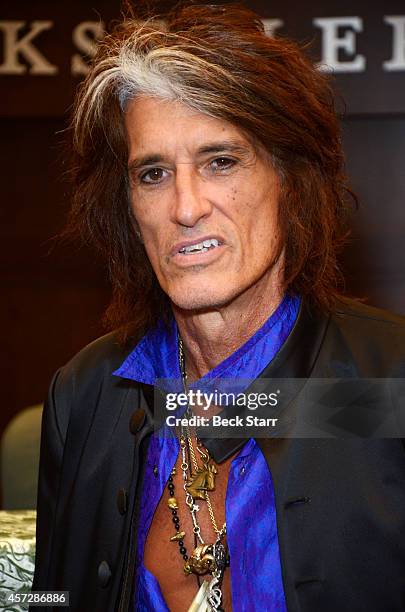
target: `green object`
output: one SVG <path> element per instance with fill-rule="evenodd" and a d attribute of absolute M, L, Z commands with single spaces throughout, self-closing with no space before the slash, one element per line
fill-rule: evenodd
<path fill-rule="evenodd" d="M 7 510 L 22 509 L 36 509 L 38 472 L 39 464 L 42 405 L 37 405 L 25 409 L 19 413 L 11 420 L 3 434 L 0 448 L 2 496 L 2 507 Z"/>

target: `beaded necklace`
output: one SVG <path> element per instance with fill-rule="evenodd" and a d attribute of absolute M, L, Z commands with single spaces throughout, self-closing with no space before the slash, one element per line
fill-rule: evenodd
<path fill-rule="evenodd" d="M 197 577 L 209 574 L 213 577 L 208 583 L 205 579 L 201 585 L 198 579 L 199 590 L 188 612 L 197 612 L 224 611 L 221 606 L 222 598 L 221 586 L 226 566 L 230 563 L 227 548 L 222 542 L 226 534 L 226 522 L 219 529 L 208 491 L 215 491 L 215 478 L 218 470 L 209 453 L 197 437 L 195 449 L 188 425 L 180 429 L 181 468 L 183 479 L 183 487 L 185 494 L 185 502 L 190 512 L 193 525 L 193 532 L 196 546 L 189 556 L 184 543 L 185 532 L 180 530 L 180 520 L 178 514 L 178 503 L 174 493 L 174 485 L 173 476 L 177 473 L 174 467 L 168 479 L 168 506 L 172 514 L 172 519 L 177 533 L 169 539 L 178 543 L 180 553 L 185 561 L 184 568 L 185 575 L 195 574 Z M 197 517 L 199 507 L 195 500 L 202 500 L 206 502 L 209 515 L 216 538 L 213 543 L 206 543 L 203 539 Z M 184 391 L 187 395 L 187 375 L 182 341 L 179 336 L 179 361 Z M 192 413 L 188 405 L 185 415 L 186 418 L 192 417 Z"/>

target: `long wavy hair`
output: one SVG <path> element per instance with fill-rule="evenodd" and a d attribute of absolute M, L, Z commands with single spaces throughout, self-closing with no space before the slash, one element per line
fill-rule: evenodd
<path fill-rule="evenodd" d="M 88 75 L 80 87 L 74 107 L 72 126 L 74 194 L 67 233 L 80 234 L 85 241 L 96 246 L 108 266 L 113 289 L 112 300 L 105 315 L 108 328 L 120 329 L 122 340 L 146 330 L 170 314 L 170 302 L 159 285 L 140 239 L 131 209 L 127 168 L 127 140 L 123 122 L 126 104 L 141 94 L 178 101 L 202 113 L 234 124 L 269 152 L 281 179 L 279 220 L 285 252 L 284 290 L 299 294 L 321 309 L 331 309 L 342 293 L 337 255 L 347 236 L 347 216 L 350 191 L 345 173 L 339 123 L 335 111 L 333 94 L 328 78 L 320 72 L 297 44 L 284 38 L 267 36 L 258 15 L 239 5 L 190 5 L 171 10 L 161 18 L 138 19 L 133 15 L 125 18 L 100 44 Z"/>

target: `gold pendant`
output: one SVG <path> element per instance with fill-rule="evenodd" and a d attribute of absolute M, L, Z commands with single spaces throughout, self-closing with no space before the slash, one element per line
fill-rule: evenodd
<path fill-rule="evenodd" d="M 170 538 L 170 541 L 174 542 L 175 541 L 179 541 L 184 539 L 185 533 L 184 531 L 180 531 L 182 532 L 177 532 L 175 535 Z"/>
<path fill-rule="evenodd" d="M 195 574 L 198 575 L 212 574 L 217 568 L 217 566 L 214 555 L 214 546 L 211 544 L 202 544 L 194 549 L 184 566 L 184 571 L 185 575 Z"/>
<path fill-rule="evenodd" d="M 174 497 L 169 497 L 168 500 L 168 507 L 171 509 L 178 509 L 178 503 L 176 498 Z"/>
<path fill-rule="evenodd" d="M 193 499 L 198 499 L 205 500 L 205 491 L 211 491 L 215 490 L 215 475 L 219 472 L 214 464 L 209 464 L 202 467 L 198 468 L 197 472 L 191 479 L 187 481 L 186 488 L 188 492 L 192 495 Z"/>

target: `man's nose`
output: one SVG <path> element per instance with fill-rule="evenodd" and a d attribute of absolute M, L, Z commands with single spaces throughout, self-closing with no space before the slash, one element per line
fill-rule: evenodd
<path fill-rule="evenodd" d="M 203 180 L 195 169 L 192 164 L 179 164 L 176 173 L 175 188 L 173 196 L 172 211 L 172 220 L 176 223 L 185 226 L 192 227 L 196 225 L 200 219 L 209 215 L 212 209 L 212 205 L 204 190 Z"/>

